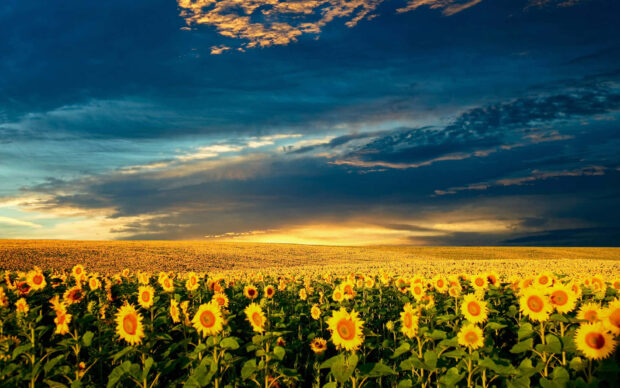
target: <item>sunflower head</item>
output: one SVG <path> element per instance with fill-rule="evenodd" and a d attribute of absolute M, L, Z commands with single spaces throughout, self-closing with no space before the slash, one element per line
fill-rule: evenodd
<path fill-rule="evenodd" d="M 169 312 L 173 323 L 179 323 L 180 321 L 180 313 L 178 303 L 175 299 L 171 299 L 170 301 L 170 305 Z"/>
<path fill-rule="evenodd" d="M 590 323 L 593 323 L 601 320 L 601 316 L 602 310 L 600 305 L 596 303 L 584 303 L 578 311 L 577 316 L 578 319 L 586 321 Z"/>
<path fill-rule="evenodd" d="M 215 293 L 212 299 L 213 300 L 218 304 L 220 308 L 225 308 L 229 306 L 229 299 L 226 294 L 222 293 Z"/>
<path fill-rule="evenodd" d="M 338 311 L 334 311 L 331 316 L 327 321 L 328 328 L 332 333 L 331 340 L 338 349 L 344 349 L 349 351 L 356 350 L 363 342 L 363 336 L 362 332 L 364 322 L 358 317 L 358 313 L 354 310 L 349 313 L 343 306 Z"/>
<path fill-rule="evenodd" d="M 209 335 L 215 335 L 219 333 L 223 330 L 223 318 L 219 306 L 216 301 L 212 301 L 201 305 L 191 321 L 195 329 L 205 337 Z"/>
<path fill-rule="evenodd" d="M 400 313 L 402 326 L 400 331 L 409 338 L 412 338 L 417 335 L 418 330 L 419 326 L 419 316 L 410 303 L 406 303 L 404 307 L 404 311 Z"/>
<path fill-rule="evenodd" d="M 602 311 L 602 319 L 603 323 L 607 329 L 611 331 L 615 336 L 620 335 L 620 299 L 616 298 L 616 299 L 609 303 L 608 307 Z"/>
<path fill-rule="evenodd" d="M 80 264 L 76 264 L 72 269 L 72 275 L 75 279 L 79 281 L 85 273 L 84 267 Z"/>
<path fill-rule="evenodd" d="M 332 299 L 336 302 L 341 302 L 344 298 L 344 294 L 341 288 L 340 287 L 336 287 L 333 292 L 332 297 Z"/>
<path fill-rule="evenodd" d="M 558 282 L 550 288 L 549 293 L 549 297 L 554 309 L 559 313 L 564 314 L 572 311 L 576 308 L 577 297 L 573 291 L 569 287 L 565 286 Z"/>
<path fill-rule="evenodd" d="M 126 304 L 120 308 L 116 315 L 116 332 L 120 337 L 122 339 L 132 345 L 140 344 L 144 335 L 142 320 L 142 316 L 136 311 L 133 305 Z"/>
<path fill-rule="evenodd" d="M 461 329 L 457 335 L 458 343 L 463 346 L 473 349 L 477 349 L 483 346 L 484 340 L 482 329 L 477 326 L 473 324 L 465 324 Z"/>
<path fill-rule="evenodd" d="M 72 304 L 81 302 L 84 298 L 84 292 L 80 286 L 78 285 L 77 285 L 69 289 L 63 294 L 63 298 L 66 304 Z"/>
<path fill-rule="evenodd" d="M 27 273 L 26 280 L 27 283 L 32 290 L 39 290 L 44 289 L 47 284 L 44 276 L 40 269 L 35 269 Z"/>
<path fill-rule="evenodd" d="M 582 325 L 575 331 L 575 343 L 578 349 L 589 359 L 603 359 L 608 357 L 614 350 L 617 343 L 607 329 L 600 323 L 587 323 Z"/>
<path fill-rule="evenodd" d="M 244 311 L 246 318 L 250 323 L 252 327 L 253 331 L 261 333 L 265 331 L 266 318 L 262 309 L 257 303 L 252 303 L 246 307 Z"/>
<path fill-rule="evenodd" d="M 16 309 L 18 313 L 23 314 L 27 314 L 29 310 L 29 306 L 25 299 L 23 298 L 19 298 L 15 303 Z"/>
<path fill-rule="evenodd" d="M 101 282 L 97 277 L 93 276 L 94 277 L 90 277 L 88 283 L 89 287 L 91 290 L 92 291 L 99 289 L 101 286 Z"/>
<path fill-rule="evenodd" d="M 488 287 L 488 281 L 487 276 L 483 274 L 479 274 L 471 277 L 470 280 L 472 287 L 476 290 L 486 290 Z"/>
<path fill-rule="evenodd" d="M 149 309 L 153 305 L 154 301 L 154 291 L 153 287 L 149 286 L 140 286 L 138 290 L 138 301 L 141 307 L 145 309 Z"/>
<path fill-rule="evenodd" d="M 520 308 L 522 313 L 530 318 L 530 320 L 535 321 L 543 322 L 548 320 L 553 307 L 549 298 L 542 289 L 535 287 L 525 289 L 519 301 L 520 303 Z"/>
<path fill-rule="evenodd" d="M 269 285 L 264 288 L 264 293 L 267 298 L 272 298 L 275 294 L 275 288 L 271 285 Z"/>
<path fill-rule="evenodd" d="M 316 354 L 322 354 L 327 348 L 327 341 L 324 339 L 319 337 L 315 337 L 310 344 L 311 350 Z"/>
<path fill-rule="evenodd" d="M 487 303 L 477 297 L 473 294 L 469 294 L 465 295 L 463 301 L 461 305 L 461 311 L 467 321 L 471 323 L 481 323 L 487 320 Z"/>
<path fill-rule="evenodd" d="M 314 304 L 311 309 L 311 316 L 314 320 L 318 320 L 321 316 L 321 310 L 317 304 Z"/>
<path fill-rule="evenodd" d="M 252 300 L 256 299 L 258 296 L 258 291 L 256 287 L 251 284 L 249 284 L 245 286 L 243 292 L 244 296 L 249 299 Z"/>

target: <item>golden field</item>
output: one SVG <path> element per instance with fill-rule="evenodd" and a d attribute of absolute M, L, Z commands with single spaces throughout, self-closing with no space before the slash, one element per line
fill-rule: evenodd
<path fill-rule="evenodd" d="M 272 388 L 297 387 L 337 388 L 412 387 L 525 388 L 530 387 L 591 388 L 620 386 L 620 275 L 617 249 L 561 248 L 487 248 L 331 247 L 294 245 L 181 242 L 0 241 L 0 387 L 249 387 Z"/>
<path fill-rule="evenodd" d="M 615 276 L 620 273 L 620 248 L 551 248 L 529 247 L 399 247 L 391 246 L 345 247 L 279 244 L 199 242 L 195 241 L 79 241 L 46 240 L 0 240 L 0 268 L 12 270 L 27 270 L 36 265 L 46 269 L 66 269 L 78 264 L 85 264 L 91 271 L 110 274 L 126 268 L 145 271 L 231 271 L 243 270 L 282 271 L 286 269 L 316 269 L 328 267 L 335 272 L 346 272 L 350 270 L 378 271 L 382 269 L 392 269 L 400 273 L 417 273 L 427 275 L 495 270 L 517 275 L 535 273 L 543 269 L 550 269 L 555 272 L 572 275 L 578 267 L 580 274 L 600 274 Z"/>

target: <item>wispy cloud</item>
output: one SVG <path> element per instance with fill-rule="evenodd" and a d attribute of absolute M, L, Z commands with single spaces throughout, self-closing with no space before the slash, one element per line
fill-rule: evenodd
<path fill-rule="evenodd" d="M 2 224 L 10 226 L 17 226 L 35 228 L 41 228 L 42 226 L 38 224 L 28 221 L 12 218 L 10 217 L 0 216 L 0 224 Z"/>
<path fill-rule="evenodd" d="M 447 16 L 451 16 L 475 5 L 481 2 L 483 0 L 410 0 L 405 7 L 397 9 L 397 12 L 402 13 L 411 11 L 423 6 L 427 6 L 432 9 L 441 9 L 443 14 Z"/>

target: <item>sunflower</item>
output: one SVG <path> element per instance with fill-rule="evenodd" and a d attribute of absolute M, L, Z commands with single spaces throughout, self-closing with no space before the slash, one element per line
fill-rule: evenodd
<path fill-rule="evenodd" d="M 550 293 L 549 297 L 553 306 L 557 312 L 562 314 L 570 312 L 575 309 L 577 300 L 576 296 L 571 289 L 565 286 L 559 282 L 550 288 Z"/>
<path fill-rule="evenodd" d="M 401 332 L 409 338 L 412 338 L 417 335 L 418 329 L 418 324 L 419 318 L 415 311 L 410 303 L 406 303 L 404 307 L 404 311 L 400 313 L 402 326 Z"/>
<path fill-rule="evenodd" d="M 250 323 L 252 327 L 253 331 L 261 333 L 266 329 L 264 327 L 266 322 L 266 318 L 262 309 L 259 305 L 255 303 L 251 303 L 251 304 L 247 306 L 244 310 L 247 319 Z"/>
<path fill-rule="evenodd" d="M 467 321 L 471 323 L 483 323 L 487 318 L 487 311 L 488 311 L 486 302 L 477 298 L 474 294 L 465 295 L 463 301 L 461 305 L 461 311 Z"/>
<path fill-rule="evenodd" d="M 90 278 L 88 282 L 89 284 L 89 288 L 93 291 L 99 289 L 101 286 L 101 281 L 96 277 L 94 276 Z"/>
<path fill-rule="evenodd" d="M 484 339 L 482 330 L 477 326 L 473 324 L 467 324 L 462 327 L 457 336 L 459 344 L 473 349 L 477 349 L 483 346 Z"/>
<path fill-rule="evenodd" d="M 324 339 L 319 337 L 315 337 L 310 344 L 310 347 L 312 351 L 316 354 L 322 354 L 327 348 L 327 341 Z"/>
<path fill-rule="evenodd" d="M 460 285 L 456 284 L 449 287 L 448 292 L 449 295 L 455 298 L 457 298 L 461 293 L 462 289 Z"/>
<path fill-rule="evenodd" d="M 15 303 L 16 309 L 18 313 L 27 314 L 29 310 L 29 306 L 24 298 L 19 298 Z"/>
<path fill-rule="evenodd" d="M 194 272 L 190 272 L 188 275 L 185 285 L 186 289 L 189 291 L 193 291 L 199 288 L 199 281 L 198 277 Z"/>
<path fill-rule="evenodd" d="M 165 275 L 161 278 L 160 284 L 164 292 L 173 292 L 174 290 L 174 282 L 169 276 Z"/>
<path fill-rule="evenodd" d="M 244 296 L 249 299 L 252 300 L 256 299 L 258 295 L 258 291 L 256 287 L 254 285 L 250 284 L 249 284 L 245 286 L 243 292 Z"/>
<path fill-rule="evenodd" d="M 148 273 L 144 272 L 140 272 L 138 275 L 138 282 L 143 285 L 148 285 L 150 281 L 151 275 Z"/>
<path fill-rule="evenodd" d="M 125 304 L 119 310 L 116 315 L 116 332 L 120 337 L 122 339 L 132 345 L 141 344 L 144 333 L 142 322 L 142 317 L 135 309 L 133 305 Z"/>
<path fill-rule="evenodd" d="M 4 288 L 0 287 L 0 307 L 4 307 L 8 306 L 8 298 L 5 293 Z"/>
<path fill-rule="evenodd" d="M 223 293 L 215 293 L 213 296 L 212 300 L 216 301 L 216 302 L 220 307 L 221 308 L 225 308 L 229 306 L 229 300 L 227 296 Z"/>
<path fill-rule="evenodd" d="M 299 292 L 299 296 L 300 300 L 305 301 L 307 298 L 307 293 L 305 288 L 301 288 Z"/>
<path fill-rule="evenodd" d="M 57 312 L 58 311 L 65 311 L 66 309 L 66 307 L 64 303 L 59 300 L 59 295 L 56 295 L 51 299 L 49 301 L 52 306 L 52 309 Z"/>
<path fill-rule="evenodd" d="M 575 343 L 578 349 L 589 359 L 603 359 L 608 357 L 614 350 L 617 343 L 614 340 L 612 336 L 601 323 L 586 323 L 588 324 L 583 324 L 575 331 Z"/>
<path fill-rule="evenodd" d="M 180 313 L 178 305 L 178 302 L 174 299 L 170 299 L 170 304 L 169 313 L 174 324 L 175 323 L 179 323 L 180 321 Z"/>
<path fill-rule="evenodd" d="M 267 298 L 272 298 L 275 294 L 275 288 L 271 285 L 269 285 L 264 288 L 264 293 Z"/>
<path fill-rule="evenodd" d="M 597 321 L 601 320 L 601 316 L 602 310 L 600 305 L 596 303 L 584 303 L 578 311 L 577 316 L 578 319 L 588 321 L 589 323 L 593 323 Z"/>
<path fill-rule="evenodd" d="M 354 298 L 356 294 L 355 289 L 355 285 L 353 281 L 349 280 L 340 285 L 343 293 L 344 299 L 345 299 L 349 300 Z"/>
<path fill-rule="evenodd" d="M 488 283 L 494 286 L 499 286 L 500 284 L 500 276 L 495 271 L 491 271 L 486 274 L 487 279 Z"/>
<path fill-rule="evenodd" d="M 519 301 L 521 312 L 530 318 L 531 320 L 543 322 L 548 320 L 549 316 L 553 309 L 553 306 L 549 298 L 542 290 L 535 287 L 532 287 L 525 290 Z"/>
<path fill-rule="evenodd" d="M 340 287 L 336 287 L 333 292 L 332 297 L 332 299 L 336 302 L 341 302 L 344 298 L 343 292 L 342 291 Z"/>
<path fill-rule="evenodd" d="M 620 278 L 615 278 L 611 283 L 611 285 L 615 290 L 620 291 Z"/>
<path fill-rule="evenodd" d="M 375 284 L 375 279 L 372 277 L 369 276 L 365 278 L 364 284 L 366 288 L 373 288 Z"/>
<path fill-rule="evenodd" d="M 145 309 L 149 309 L 153 305 L 154 301 L 154 290 L 152 286 L 140 286 L 138 290 L 138 301 L 141 307 Z"/>
<path fill-rule="evenodd" d="M 70 305 L 76 303 L 78 303 L 82 301 L 84 297 L 84 293 L 82 289 L 79 285 L 77 285 L 65 291 L 64 295 L 63 293 L 63 298 L 66 304 Z"/>
<path fill-rule="evenodd" d="M 425 291 L 424 287 L 422 283 L 412 283 L 412 285 L 409 290 L 413 297 L 419 302 L 422 300 L 425 295 Z"/>
<path fill-rule="evenodd" d="M 84 276 L 85 271 L 83 266 L 80 264 L 76 264 L 72 269 L 72 276 L 78 281 L 82 279 L 82 276 Z"/>
<path fill-rule="evenodd" d="M 314 304 L 311 309 L 311 316 L 314 320 L 318 320 L 321 316 L 321 310 L 317 304 Z"/>
<path fill-rule="evenodd" d="M 44 276 L 40 269 L 36 268 L 33 270 L 28 272 L 26 278 L 26 282 L 30 287 L 33 291 L 44 289 L 47 284 Z"/>
<path fill-rule="evenodd" d="M 187 326 L 189 326 L 190 322 L 188 317 L 189 317 L 188 313 L 189 301 L 185 300 L 187 301 L 183 301 L 179 304 L 179 308 L 180 307 L 184 317 L 184 324 Z"/>
<path fill-rule="evenodd" d="M 542 273 L 536 277 L 533 284 L 539 287 L 552 287 L 555 281 L 555 277 L 552 273 L 547 271 Z"/>
<path fill-rule="evenodd" d="M 437 292 L 441 293 L 445 293 L 448 289 L 448 285 L 449 285 L 447 281 L 443 276 L 439 275 L 438 275 L 433 278 L 432 283 Z"/>
<path fill-rule="evenodd" d="M 486 290 L 488 287 L 488 283 L 487 276 L 485 275 L 475 275 L 470 279 L 472 287 L 476 290 Z"/>
<path fill-rule="evenodd" d="M 611 331 L 615 335 L 620 335 L 620 299 L 616 298 L 616 299 L 609 303 L 608 307 L 603 310 L 602 314 L 602 319 L 603 323 L 607 329 Z"/>
<path fill-rule="evenodd" d="M 331 340 L 338 349 L 342 348 L 349 351 L 357 349 L 363 342 L 362 335 L 362 331 L 364 322 L 358 317 L 358 313 L 353 309 L 350 314 L 343 306 L 339 310 L 333 312 L 331 317 L 327 321 L 328 327 L 332 334 Z"/>
<path fill-rule="evenodd" d="M 193 327 L 205 337 L 209 335 L 215 335 L 223 330 L 223 318 L 219 306 L 215 301 L 208 302 L 210 303 L 200 305 L 198 310 L 192 319 Z"/>
<path fill-rule="evenodd" d="M 54 318 L 54 322 L 56 325 L 55 334 L 63 335 L 68 333 L 69 329 L 68 324 L 71 322 L 72 316 L 71 314 L 67 314 L 66 311 L 56 311 L 57 315 L 55 319 Z"/>

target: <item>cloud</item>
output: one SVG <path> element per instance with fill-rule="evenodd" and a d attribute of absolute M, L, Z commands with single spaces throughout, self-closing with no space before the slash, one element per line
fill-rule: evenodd
<path fill-rule="evenodd" d="M 443 14 L 446 16 L 451 16 L 473 6 L 481 2 L 483 0 L 410 0 L 405 7 L 397 9 L 397 12 L 402 13 L 411 11 L 423 6 L 427 6 L 431 9 L 441 9 Z"/>
<path fill-rule="evenodd" d="M 2 224 L 10 226 L 37 228 L 41 228 L 42 226 L 38 224 L 29 221 L 21 220 L 9 217 L 1 216 L 0 217 L 0 224 Z"/>
<path fill-rule="evenodd" d="M 443 190 L 435 190 L 435 195 L 448 195 L 463 191 L 482 190 L 486 190 L 492 187 L 502 186 L 503 187 L 528 184 L 537 181 L 563 177 L 596 176 L 600 176 L 604 175 L 607 168 L 604 166 L 587 166 L 576 169 L 567 171 L 545 171 L 533 170 L 531 174 L 527 176 L 500 179 L 490 182 L 481 182 L 459 187 L 453 187 Z"/>
<path fill-rule="evenodd" d="M 324 26 L 338 18 L 346 19 L 345 25 L 352 28 L 362 19 L 372 17 L 372 13 L 383 0 L 313 0 L 291 1 L 267 0 L 246 0 L 242 1 L 230 0 L 178 0 L 178 4 L 181 14 L 188 26 L 204 25 L 213 26 L 219 34 L 225 37 L 240 39 L 246 41 L 241 48 L 264 47 L 275 45 L 286 45 L 297 40 L 302 34 L 319 34 Z M 214 54 L 222 53 L 216 48 Z"/>

